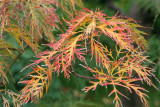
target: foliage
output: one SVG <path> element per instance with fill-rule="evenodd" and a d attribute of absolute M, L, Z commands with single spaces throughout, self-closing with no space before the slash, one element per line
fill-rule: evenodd
<path fill-rule="evenodd" d="M 114 95 L 115 106 L 119 107 L 122 103 L 120 96 L 130 99 L 126 95 L 119 91 L 119 87 L 126 88 L 131 93 L 133 90 L 138 95 L 145 106 L 149 106 L 146 97 L 148 97 L 146 89 L 138 85 L 136 81 L 144 82 L 156 88 L 150 78 L 150 75 L 158 80 L 153 73 L 152 68 L 143 65 L 146 63 L 153 63 L 148 59 L 147 52 L 148 44 L 144 37 L 142 36 L 147 34 L 138 29 L 144 27 L 140 25 L 133 19 L 116 15 L 111 17 L 104 13 L 98 9 L 94 11 L 84 8 L 81 0 L 8 0 L 0 1 L 1 11 L 1 24 L 0 53 L 1 57 L 0 64 L 0 75 L 2 84 L 5 89 L 0 89 L 4 107 L 9 107 L 9 101 L 5 98 L 6 92 L 13 100 L 14 106 L 21 106 L 29 101 L 33 102 L 35 99 L 42 98 L 44 91 L 47 92 L 52 80 L 53 73 L 59 76 L 62 72 L 66 78 L 69 79 L 71 74 L 87 79 L 91 79 L 91 85 L 82 89 L 86 92 L 90 90 L 96 90 L 98 85 L 106 87 L 109 85 L 113 86 L 113 89 L 108 96 Z M 6 84 L 9 82 L 6 76 L 16 60 L 19 58 L 20 54 L 24 52 L 27 47 L 30 47 L 34 53 L 36 58 L 30 65 L 26 65 L 22 70 L 23 71 L 30 67 L 32 68 L 32 71 L 25 76 L 26 80 L 23 77 L 19 83 L 27 84 L 17 95 L 15 92 L 8 90 Z M 76 73 L 73 66 L 78 60 L 80 61 L 79 65 L 89 71 L 92 77 L 86 77 Z M 106 42 L 109 39 L 116 43 L 116 47 L 112 49 L 105 44 L 101 42 L 101 38 L 105 38 Z M 17 44 L 17 46 L 7 42 L 7 38 L 12 38 Z M 95 61 L 95 67 L 93 68 L 88 64 L 92 61 Z M 58 29 L 61 33 L 57 38 L 54 34 Z M 86 60 L 86 58 L 91 53 L 90 61 Z M 45 47 L 41 45 L 45 43 Z M 63 16 L 59 13 L 65 14 Z"/>

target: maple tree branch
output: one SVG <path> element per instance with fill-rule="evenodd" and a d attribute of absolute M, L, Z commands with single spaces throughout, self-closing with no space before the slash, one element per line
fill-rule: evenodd
<path fill-rule="evenodd" d="M 10 50 L 14 50 L 19 52 L 23 52 L 23 50 L 14 48 L 6 47 L 8 48 L 0 48 L 0 50 L 9 49 Z"/>
<path fill-rule="evenodd" d="M 92 77 L 88 77 L 78 74 L 75 72 L 74 71 L 72 66 L 72 70 L 71 73 L 79 77 L 87 79 L 92 79 L 97 80 L 97 78 Z"/>
<path fill-rule="evenodd" d="M 19 52 L 12 62 L 11 63 L 8 68 L 9 69 L 11 69 L 14 64 L 19 57 L 21 56 L 22 52 Z M 25 47 L 24 45 L 24 51 L 28 46 L 27 44 Z M 5 73 L 7 74 L 9 71 L 9 70 Z"/>
<path fill-rule="evenodd" d="M 4 73 L 7 75 L 8 71 L 10 75 L 14 81 L 15 81 L 12 76 L 12 72 L 11 74 L 10 70 L 19 57 L 21 56 L 22 52 L 18 51 L 19 52 L 16 57 L 15 57 L 11 63 L 8 67 L 7 71 Z M 25 47 L 24 45 L 24 51 L 28 46 L 27 44 Z M 1 81 L 1 80 L 0 79 L 0 81 Z"/>

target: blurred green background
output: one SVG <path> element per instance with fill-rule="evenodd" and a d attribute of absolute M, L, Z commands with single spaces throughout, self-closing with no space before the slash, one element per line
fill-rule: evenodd
<path fill-rule="evenodd" d="M 91 9 L 95 10 L 98 8 L 110 16 L 114 15 L 118 12 L 124 16 L 133 18 L 138 21 L 142 25 L 147 27 L 149 27 L 141 30 L 143 30 L 149 34 L 149 35 L 145 36 L 145 37 L 149 43 L 149 48 L 148 52 L 150 57 L 149 58 L 156 64 L 150 64 L 146 65 L 149 66 L 153 68 L 156 72 L 155 73 L 156 77 L 160 79 L 160 23 L 160 0 L 83 0 L 84 2 L 85 7 Z M 71 76 L 70 80 L 67 80 L 62 74 L 58 77 L 54 74 L 53 79 L 53 80 L 49 88 L 48 93 L 44 94 L 43 98 L 35 101 L 36 102 L 26 104 L 22 107 L 114 107 L 113 100 L 113 96 L 109 97 L 107 96 L 110 91 L 111 91 L 112 87 L 108 87 L 107 89 L 103 87 L 98 86 L 96 90 L 94 91 L 90 91 L 86 93 L 80 90 L 83 88 L 87 85 L 90 85 L 88 80 L 72 75 Z M 24 54 L 22 54 L 18 61 L 15 63 L 11 70 L 11 71 L 16 82 L 15 82 L 9 77 L 11 81 L 7 87 L 12 90 L 16 92 L 17 92 L 23 88 L 23 86 L 22 85 L 17 83 L 21 78 L 29 72 L 30 72 L 30 68 L 22 72 L 20 72 L 23 67 L 31 63 L 31 60 L 35 59 L 34 58 L 34 54 L 30 48 L 27 48 Z M 148 90 L 149 90 L 149 93 L 146 93 L 151 97 L 147 100 L 149 101 L 150 107 L 160 107 L 160 90 L 156 90 L 155 88 L 147 86 L 148 85 L 143 84 L 144 87 Z M 132 99 L 130 101 L 126 100 L 127 99 L 122 98 L 124 106 L 125 107 L 143 107 L 143 106 L 140 102 L 140 100 L 134 93 L 129 95 L 129 93 L 125 93 Z M 90 74 L 83 69 L 84 68 L 79 67 L 78 62 L 77 60 L 76 63 L 74 67 L 76 72 L 82 75 L 88 75 Z M 154 79 L 152 79 L 158 88 L 160 89 L 160 84 Z M 96 64 L 92 61 L 90 65 L 94 66 Z M 107 44 L 112 47 L 112 41 Z M 91 59 L 86 59 L 89 60 Z"/>

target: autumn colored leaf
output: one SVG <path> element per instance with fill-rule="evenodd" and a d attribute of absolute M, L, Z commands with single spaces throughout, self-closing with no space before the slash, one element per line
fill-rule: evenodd
<path fill-rule="evenodd" d="M 82 65 L 93 74 L 93 77 L 99 81 L 90 81 L 92 85 L 84 88 L 83 90 L 87 92 L 90 90 L 95 90 L 98 85 L 107 87 L 108 85 L 112 85 L 114 89 L 110 92 L 109 96 L 114 94 L 114 101 L 116 107 L 117 107 L 123 104 L 119 96 L 122 96 L 128 99 L 128 97 L 119 91 L 116 87 L 118 86 L 126 88 L 130 92 L 135 91 L 145 105 L 148 106 L 148 101 L 146 100 L 147 94 L 144 93 L 145 89 L 141 87 L 136 84 L 133 84 L 133 82 L 138 81 L 145 82 L 150 85 L 156 88 L 156 86 L 150 80 L 149 76 L 151 75 L 155 77 L 151 68 L 143 66 L 144 63 L 147 62 L 151 63 L 144 54 L 144 50 L 148 47 L 146 41 L 143 37 L 144 32 L 137 29 L 141 26 L 137 22 L 130 18 L 125 18 L 116 15 L 112 17 L 110 17 L 100 11 L 93 11 L 86 9 L 82 10 L 84 11 L 79 11 L 79 14 L 72 20 L 67 22 L 69 27 L 65 34 L 59 34 L 60 38 L 56 43 L 45 44 L 51 48 L 51 50 L 42 52 L 38 57 L 39 59 L 35 61 L 35 64 L 39 64 L 48 61 L 52 67 L 53 72 L 57 72 L 58 76 L 60 72 L 63 72 L 65 77 L 69 78 L 72 69 L 72 65 L 75 61 L 75 56 L 81 61 L 87 65 Z M 101 43 L 97 37 L 100 39 L 103 33 L 105 37 L 107 36 L 117 43 L 115 47 L 116 55 L 117 56 L 113 55 L 113 51 L 111 48 L 109 51 L 108 47 Z M 94 57 L 97 65 L 98 66 L 93 69 L 88 66 L 85 55 L 91 52 L 91 61 Z M 28 80 L 23 83 L 31 83 L 36 80 Z M 28 98 L 26 101 L 30 100 Z M 36 76 L 33 78 L 37 78 Z"/>
<path fill-rule="evenodd" d="M 38 98 L 42 98 L 44 91 L 47 92 L 52 79 L 52 74 L 63 75 L 69 80 L 71 74 L 87 79 L 92 79 L 88 82 L 92 84 L 83 88 L 83 91 L 87 92 L 91 90 L 94 91 L 100 86 L 106 87 L 109 85 L 114 88 L 109 92 L 108 96 L 114 96 L 113 103 L 114 101 L 116 107 L 122 106 L 121 96 L 130 99 L 123 93 L 119 91 L 117 87 L 124 88 L 130 92 L 134 91 L 140 98 L 146 107 L 149 107 L 147 99 L 148 95 L 146 94 L 147 90 L 136 83 L 138 81 L 143 82 L 156 88 L 150 78 L 152 76 L 160 82 L 153 73 L 152 68 L 143 65 L 146 63 L 152 63 L 148 58 L 146 51 L 148 44 L 144 37 L 147 34 L 138 28 L 145 28 L 132 19 L 127 17 L 118 16 L 116 13 L 114 16 L 109 16 L 98 9 L 94 11 L 83 7 L 82 0 L 10 0 L 4 0 L 0 2 L 1 15 L 0 20 L 1 24 L 0 33 L 0 76 L 3 84 L 7 84 L 8 80 L 5 72 L 7 68 L 5 61 L 10 58 L 16 58 L 17 52 L 19 57 L 25 50 L 24 46 L 29 46 L 35 54 L 36 60 L 22 69 L 23 72 L 27 67 L 32 67 L 32 71 L 25 76 L 19 83 L 25 84 L 25 87 L 17 94 L 11 91 L 0 89 L 1 98 L 2 98 L 4 106 L 9 106 L 9 102 L 5 97 L 5 92 L 13 98 L 15 106 L 20 106 L 30 101 L 32 102 Z M 81 66 L 85 68 L 93 77 L 85 77 L 75 73 L 73 65 L 79 60 Z M 100 42 L 102 37 L 104 40 L 111 40 L 117 45 L 113 49 L 109 47 L 104 43 Z M 5 37 L 14 38 L 19 45 L 20 49 L 7 42 Z M 62 32 L 56 38 L 54 34 L 55 28 Z M 90 67 L 90 62 L 95 61 L 95 67 Z M 59 8 L 65 16 L 56 12 Z M 41 49 L 41 45 L 49 48 Z M 60 29 L 59 25 L 65 29 Z M 62 22 L 66 24 L 65 28 Z M 90 56 L 90 61 L 87 60 Z"/>
<path fill-rule="evenodd" d="M 57 4 L 55 0 L 52 1 L 48 0 L 22 0 L 24 1 L 18 0 L 4 0 L 6 1 L 1 1 L 1 15 L 2 15 L 0 20 L 1 24 L 1 36 L 5 30 L 7 32 L 9 33 L 15 37 L 17 41 L 23 49 L 23 41 L 31 47 L 35 53 L 39 53 L 38 48 L 39 48 L 38 43 L 43 37 L 49 38 L 49 42 L 51 42 L 51 43 L 55 41 L 54 35 L 52 33 L 53 27 L 57 27 L 58 29 L 57 23 L 59 20 L 56 13 L 55 14 L 56 9 L 52 6 Z M 44 32 L 45 36 L 43 34 Z"/>
<path fill-rule="evenodd" d="M 13 106 L 20 107 L 22 106 L 21 102 L 19 100 L 19 94 L 16 93 L 10 90 L 4 89 L 6 90 L 0 90 L 0 95 L 2 99 L 1 99 L 3 102 L 3 107 L 10 107 L 10 102 L 11 104 L 10 100 L 9 101 L 6 97 L 7 93 L 10 99 L 11 98 L 13 99 Z"/>
<path fill-rule="evenodd" d="M 39 66 L 35 67 L 37 68 L 33 68 L 33 71 L 27 75 L 32 79 L 28 80 L 23 80 L 18 83 L 28 84 L 21 90 L 20 94 L 21 96 L 20 95 L 20 100 L 22 103 L 23 104 L 24 104 L 31 100 L 32 101 L 33 101 L 38 98 L 41 98 L 42 97 L 44 92 L 43 93 L 44 89 L 47 93 L 49 85 L 51 81 L 51 77 L 52 73 L 51 71 L 46 71 L 46 69 Z M 45 90 L 44 88 L 45 86 Z"/>

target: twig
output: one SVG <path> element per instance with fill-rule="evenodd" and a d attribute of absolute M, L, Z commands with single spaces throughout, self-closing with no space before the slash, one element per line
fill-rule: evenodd
<path fill-rule="evenodd" d="M 79 77 L 87 79 L 92 79 L 97 80 L 97 78 L 91 77 L 81 76 L 83 75 L 78 74 L 75 72 L 74 71 L 72 66 L 72 70 L 71 73 Z"/>
<path fill-rule="evenodd" d="M 15 57 L 11 63 L 8 67 L 8 70 L 5 72 L 6 76 L 9 71 L 9 73 L 15 83 L 15 81 L 13 77 L 11 72 L 10 71 L 10 70 L 14 64 L 21 55 L 23 51 L 22 52 L 18 51 L 19 52 L 16 57 Z M 25 47 L 24 45 L 24 51 L 28 46 L 27 44 Z M 1 48 L 0 47 L 0 49 L 1 49 Z"/>
<path fill-rule="evenodd" d="M 14 50 L 19 52 L 23 52 L 23 50 L 14 48 L 8 47 L 4 48 L 0 48 L 0 50 L 6 50 L 4 49 Z"/>

